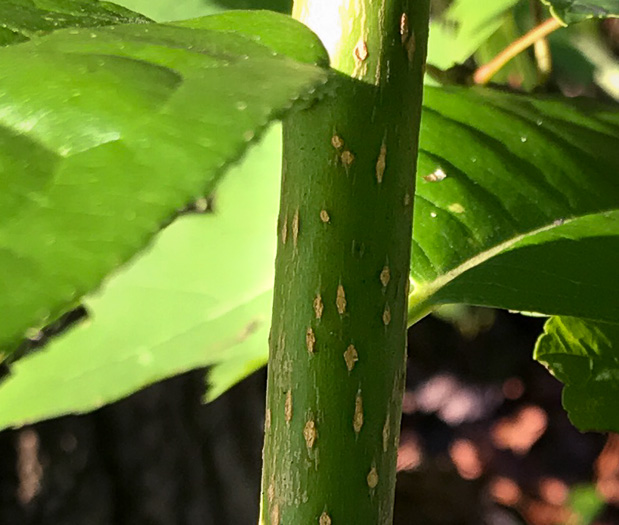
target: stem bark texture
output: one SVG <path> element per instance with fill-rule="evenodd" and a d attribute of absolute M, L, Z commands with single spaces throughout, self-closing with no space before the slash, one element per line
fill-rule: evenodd
<path fill-rule="evenodd" d="M 406 360 L 407 304 L 417 148 L 428 25 L 428 0 L 297 0 L 293 14 L 321 36 L 334 69 L 331 94 L 308 109 L 295 113 L 284 122 L 284 152 L 275 285 L 266 408 L 261 523 L 273 525 L 371 525 L 392 523 L 397 451 Z"/>

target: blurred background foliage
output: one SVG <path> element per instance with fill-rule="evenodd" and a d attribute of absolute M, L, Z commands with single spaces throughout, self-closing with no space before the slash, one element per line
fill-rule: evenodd
<path fill-rule="evenodd" d="M 616 57 L 619 28 L 619 20 L 610 18 L 604 21 L 590 20 L 555 31 L 548 39 L 550 56 L 552 61 L 550 78 L 546 78 L 537 71 L 535 52 L 531 49 L 518 55 L 493 81 L 530 92 L 546 81 L 553 83 L 567 96 L 587 95 L 594 96 L 600 92 L 619 101 L 619 64 Z M 549 16 L 548 9 L 537 0 L 496 0 L 492 2 L 477 2 L 470 0 L 432 0 L 432 17 L 428 57 L 428 63 L 442 69 L 464 63 L 482 65 L 510 43 Z M 287 13 L 292 10 L 292 0 L 121 0 L 117 3 L 161 22 L 208 15 L 228 9 L 266 9 Z"/>

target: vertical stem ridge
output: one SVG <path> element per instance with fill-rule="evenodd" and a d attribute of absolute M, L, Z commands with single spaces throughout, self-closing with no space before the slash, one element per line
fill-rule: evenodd
<path fill-rule="evenodd" d="M 398 439 L 405 374 L 405 349 L 414 181 L 428 23 L 428 0 L 302 0 L 295 3 L 294 14 L 319 34 L 330 54 L 334 70 L 333 95 L 306 110 L 295 113 L 284 122 L 284 156 L 275 285 L 267 394 L 267 412 L 270 416 L 265 435 L 261 523 L 275 525 L 320 524 L 391 524 Z"/>

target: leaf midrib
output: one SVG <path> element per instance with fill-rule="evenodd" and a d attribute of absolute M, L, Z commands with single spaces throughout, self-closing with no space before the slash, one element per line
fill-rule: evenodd
<path fill-rule="evenodd" d="M 481 252 L 441 275 L 431 281 L 417 283 L 411 275 L 411 286 L 413 291 L 409 293 L 408 322 L 409 326 L 413 325 L 432 312 L 438 305 L 432 303 L 432 297 L 440 290 L 460 276 L 470 270 L 486 262 L 511 248 L 529 237 L 558 228 L 588 216 L 596 216 L 615 211 L 614 209 L 606 209 L 562 219 L 558 222 L 553 222 L 547 225 L 519 234 Z"/>

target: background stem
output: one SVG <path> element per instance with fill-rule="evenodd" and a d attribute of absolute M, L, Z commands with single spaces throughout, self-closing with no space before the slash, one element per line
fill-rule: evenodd
<path fill-rule="evenodd" d="M 548 80 L 552 71 L 552 57 L 549 43 L 547 38 L 541 38 L 534 43 L 533 47 L 536 64 L 538 72 L 539 82 L 541 85 L 545 84 Z M 538 0 L 530 0 L 530 9 L 532 18 L 535 26 L 539 26 L 543 21 L 543 11 L 541 2 Z"/>
<path fill-rule="evenodd" d="M 477 69 L 474 74 L 473 79 L 476 84 L 487 84 L 498 71 L 513 58 L 539 40 L 544 38 L 548 35 L 563 26 L 556 18 L 551 17 L 536 27 L 531 30 L 508 46 L 491 61 Z"/>
<path fill-rule="evenodd" d="M 414 181 L 428 24 L 428 0 L 336 0 L 300 0 L 295 3 L 294 14 L 319 34 L 330 54 L 333 67 L 339 71 L 332 80 L 333 95 L 305 111 L 296 113 L 284 122 L 284 153 L 273 313 L 267 394 L 261 523 L 279 524 L 387 524 L 392 522 L 395 469 L 405 371 L 405 349 Z"/>

